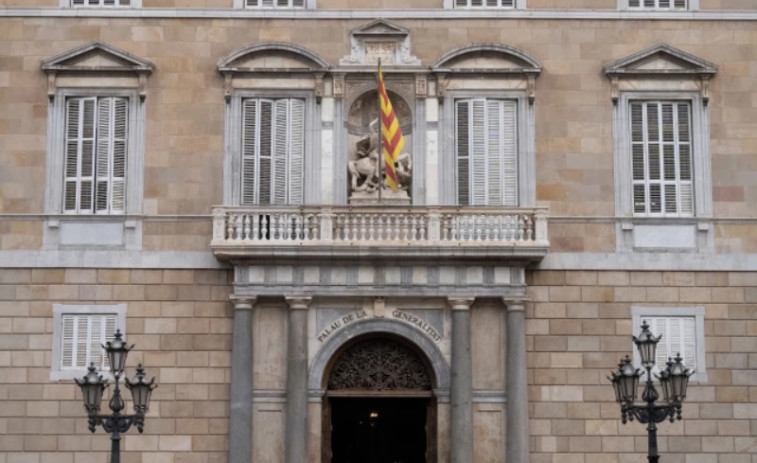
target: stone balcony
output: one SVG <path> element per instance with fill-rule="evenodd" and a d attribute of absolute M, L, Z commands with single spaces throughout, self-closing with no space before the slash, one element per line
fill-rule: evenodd
<path fill-rule="evenodd" d="M 217 257 L 223 260 L 238 260 L 246 258 L 341 258 L 456 259 L 460 258 L 513 259 L 528 261 L 540 261 L 549 250 L 547 223 L 548 214 L 546 208 L 485 208 L 446 206 L 415 206 L 409 207 L 387 206 L 251 206 L 228 207 L 224 206 L 213 209 L 213 235 L 211 247 Z"/>

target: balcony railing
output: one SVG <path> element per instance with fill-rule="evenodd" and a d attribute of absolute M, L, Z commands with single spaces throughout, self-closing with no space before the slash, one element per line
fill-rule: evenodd
<path fill-rule="evenodd" d="M 241 254 L 233 250 L 264 248 L 307 248 L 328 247 L 332 249 L 383 248 L 411 247 L 416 248 L 481 248 L 502 247 L 530 249 L 548 248 L 547 223 L 547 211 L 543 208 L 522 208 L 516 209 L 424 206 L 412 207 L 378 206 L 308 206 L 290 207 L 268 206 L 244 206 L 240 207 L 216 207 L 213 213 L 213 237 L 211 245 L 218 254 Z"/>

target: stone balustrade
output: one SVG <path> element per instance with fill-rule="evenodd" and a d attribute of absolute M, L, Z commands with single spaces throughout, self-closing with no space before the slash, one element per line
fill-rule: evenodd
<path fill-rule="evenodd" d="M 219 254 L 240 254 L 232 250 L 263 248 L 308 248 L 327 247 L 344 249 L 366 247 L 375 248 L 438 247 L 443 248 L 480 247 L 548 248 L 547 211 L 543 208 L 481 208 L 446 206 L 397 207 L 393 206 L 240 206 L 240 207 L 215 207 L 213 214 L 213 236 L 211 247 Z"/>

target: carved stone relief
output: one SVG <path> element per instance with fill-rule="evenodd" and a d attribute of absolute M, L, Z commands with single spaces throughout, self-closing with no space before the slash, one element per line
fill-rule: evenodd
<path fill-rule="evenodd" d="M 385 339 L 372 339 L 360 342 L 350 347 L 340 355 L 329 376 L 328 389 L 333 390 L 359 390 L 382 391 L 411 390 L 430 390 L 432 386 L 431 379 L 425 364 L 419 356 L 408 347 L 396 341 Z"/>
<path fill-rule="evenodd" d="M 340 65 L 363 65 L 376 64 L 380 58 L 383 64 L 399 65 L 420 65 L 420 60 L 411 55 L 409 31 L 388 21 L 379 19 L 352 31 L 351 38 L 351 53 L 340 60 Z"/>

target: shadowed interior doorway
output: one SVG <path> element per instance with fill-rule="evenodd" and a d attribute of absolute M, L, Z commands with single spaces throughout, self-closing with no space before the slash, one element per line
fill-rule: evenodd
<path fill-rule="evenodd" d="M 331 398 L 332 427 L 332 463 L 426 463 L 426 423 L 429 399 L 423 398 Z"/>
<path fill-rule="evenodd" d="M 405 340 L 384 335 L 363 337 L 349 344 L 335 354 L 330 366 L 326 393 L 323 406 L 323 463 L 436 463 L 436 399 L 433 395 L 434 379 L 427 361 L 415 347 Z"/>

